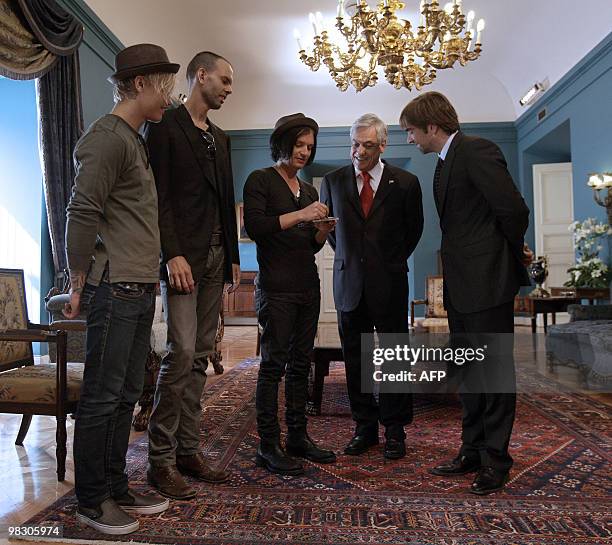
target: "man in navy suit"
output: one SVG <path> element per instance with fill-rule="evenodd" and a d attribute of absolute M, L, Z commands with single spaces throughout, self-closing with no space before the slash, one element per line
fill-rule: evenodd
<path fill-rule="evenodd" d="M 448 315 L 451 339 L 486 337 L 500 345 L 500 349 L 486 361 L 482 369 L 486 386 L 483 390 L 460 393 L 463 409 L 462 444 L 457 457 L 431 469 L 431 474 L 443 476 L 456 476 L 478 471 L 470 491 L 482 495 L 501 490 L 507 481 L 512 461 L 508 448 L 515 415 L 514 368 L 512 357 L 513 301 L 520 286 L 530 284 L 525 265 L 532 255 L 523 242 L 529 219 L 529 210 L 509 174 L 503 154 L 493 142 L 477 137 L 467 136 L 460 131 L 457 113 L 446 97 L 436 92 L 428 92 L 414 99 L 401 111 L 400 124 L 408 132 L 408 143 L 414 143 L 424 153 L 436 152 L 439 157 L 433 181 L 434 197 L 439 216 L 442 235 L 441 248 L 444 288 L 444 302 Z M 465 381 L 469 381 L 469 365 L 459 370 Z M 491 387 L 492 381 L 501 375 L 505 384 Z"/>
<path fill-rule="evenodd" d="M 378 422 L 386 427 L 384 457 L 395 460 L 406 455 L 404 426 L 412 421 L 412 395 L 408 393 L 381 393 L 377 404 L 373 394 L 363 392 L 361 386 L 361 333 L 404 333 L 408 331 L 408 295 L 407 260 L 414 250 L 422 234 L 423 226 L 422 196 L 418 178 L 410 173 L 382 162 L 380 158 L 387 143 L 387 126 L 375 114 L 365 114 L 356 120 L 350 130 L 352 164 L 327 174 L 322 181 L 321 199 L 329 208 L 329 215 L 340 219 L 328 239 L 335 251 L 334 268 L 334 297 L 346 370 L 347 385 L 352 415 L 356 425 L 354 435 L 344 452 L 350 455 L 359 455 L 378 442 Z"/>

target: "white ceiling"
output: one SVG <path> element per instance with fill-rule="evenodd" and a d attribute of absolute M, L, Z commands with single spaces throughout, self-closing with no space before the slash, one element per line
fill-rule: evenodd
<path fill-rule="evenodd" d="M 321 126 L 347 126 L 362 113 L 372 111 L 391 124 L 397 124 L 400 109 L 419 92 L 397 91 L 381 79 L 376 87 L 357 93 L 351 88 L 345 93 L 338 91 L 324 68 L 315 73 L 299 62 L 293 29 L 300 28 L 305 44 L 312 33 L 307 16 L 310 11 L 320 11 L 328 18 L 335 17 L 336 0 L 224 0 L 86 0 L 87 3 L 125 45 L 147 42 L 165 46 L 171 60 L 182 64 L 177 91 L 185 92 L 184 68 L 195 53 L 202 50 L 212 50 L 226 57 L 233 64 L 235 77 L 234 92 L 220 111 L 214 113 L 215 120 L 226 129 L 270 128 L 278 117 L 299 110 L 317 119 Z M 439 71 L 437 81 L 422 90 L 438 90 L 448 95 L 456 107 L 462 122 L 513 121 L 524 111 L 517 101 L 535 82 L 548 78 L 552 86 L 557 81 L 612 30 L 612 0 L 463 0 L 464 11 L 473 10 L 486 20 L 481 58 L 463 67 Z M 406 18 L 414 20 L 420 0 L 407 0 Z"/>

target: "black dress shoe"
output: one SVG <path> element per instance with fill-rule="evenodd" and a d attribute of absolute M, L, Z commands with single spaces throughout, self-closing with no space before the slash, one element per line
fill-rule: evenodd
<path fill-rule="evenodd" d="M 273 473 L 288 475 L 299 475 L 305 473 L 301 463 L 288 455 L 283 451 L 278 442 L 272 443 L 267 443 L 261 442 L 258 448 L 256 456 L 256 465 L 264 468 Z"/>
<path fill-rule="evenodd" d="M 482 467 L 479 471 L 470 488 L 470 492 L 479 495 L 487 495 L 502 490 L 509 479 L 509 473 L 507 472 L 497 470 L 492 467 Z"/>
<path fill-rule="evenodd" d="M 356 434 L 352 438 L 345 449 L 343 454 L 352 455 L 359 455 L 367 451 L 371 447 L 377 445 L 379 442 L 377 436 L 370 436 L 366 435 Z"/>
<path fill-rule="evenodd" d="M 393 460 L 403 458 L 406 454 L 406 449 L 404 440 L 391 438 L 386 440 L 384 447 L 384 457 Z"/>
<path fill-rule="evenodd" d="M 289 455 L 303 458 L 316 463 L 332 463 L 336 461 L 336 456 L 333 451 L 319 448 L 306 433 L 304 435 L 297 437 L 289 437 L 286 444 L 286 451 Z"/>
<path fill-rule="evenodd" d="M 439 476 L 459 476 L 474 472 L 480 469 L 480 463 L 469 459 L 465 456 L 461 455 L 452 460 L 441 463 L 433 468 L 429 469 L 429 473 Z"/>

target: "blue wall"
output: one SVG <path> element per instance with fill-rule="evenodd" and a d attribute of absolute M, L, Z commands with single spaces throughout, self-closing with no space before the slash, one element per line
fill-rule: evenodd
<path fill-rule="evenodd" d="M 383 159 L 396 166 L 408 170 L 418 176 L 422 186 L 425 223 L 423 237 L 409 263 L 410 269 L 409 277 L 411 298 L 421 298 L 425 296 L 425 280 L 427 276 L 437 273 L 437 254 L 441 236 L 431 186 L 436 160 L 436 154 L 423 155 L 414 145 L 407 145 L 405 132 L 397 126 L 390 126 L 388 144 L 383 155 Z M 271 130 L 248 130 L 246 131 L 229 131 L 232 139 L 232 159 L 234 174 L 234 183 L 237 201 L 241 201 L 244 184 L 251 171 L 271 164 L 268 141 Z M 349 138 L 349 126 L 338 128 L 322 128 L 318 135 L 316 159 L 302 174 L 307 180 L 324 174 L 349 162 L 350 143 Z M 462 124 L 462 130 L 467 134 L 477 134 L 496 142 L 502 150 L 508 163 L 511 174 L 517 181 L 518 173 L 516 130 L 513 123 Z M 257 270 L 253 243 L 241 243 L 241 265 L 244 270 Z"/>
<path fill-rule="evenodd" d="M 605 209 L 594 202 L 592 190 L 585 185 L 590 172 L 612 171 L 612 51 L 612 33 L 611 33 L 517 120 L 518 152 L 521 186 L 529 206 L 533 209 L 533 179 L 531 166 L 536 163 L 550 163 L 571 160 L 573 173 L 574 218 L 580 220 L 593 216 L 602 221 L 607 221 Z M 552 134 L 559 141 L 570 142 L 570 158 L 565 152 L 560 158 L 557 153 L 562 150 L 542 146 L 542 142 L 550 143 Z M 537 122 L 537 113 L 546 108 L 547 115 L 541 122 Z M 533 226 L 530 226 L 528 239 L 533 246 L 534 240 Z"/>
<path fill-rule="evenodd" d="M 58 0 L 82 22 L 85 30 L 82 44 L 79 49 L 84 123 L 86 128 L 99 117 L 109 112 L 114 105 L 111 84 L 107 81 L 107 77 L 114 72 L 114 58 L 117 52 L 124 48 L 122 44 L 86 4 L 83 0 Z"/>

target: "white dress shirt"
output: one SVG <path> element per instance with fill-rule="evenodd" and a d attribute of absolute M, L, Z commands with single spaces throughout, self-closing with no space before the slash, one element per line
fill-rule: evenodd
<path fill-rule="evenodd" d="M 384 168 L 384 165 L 380 159 L 379 159 L 378 163 L 369 171 L 371 177 L 370 182 L 374 195 L 375 195 L 381 180 Z M 362 174 L 356 167 L 355 172 L 358 192 L 360 195 L 364 184 Z"/>

